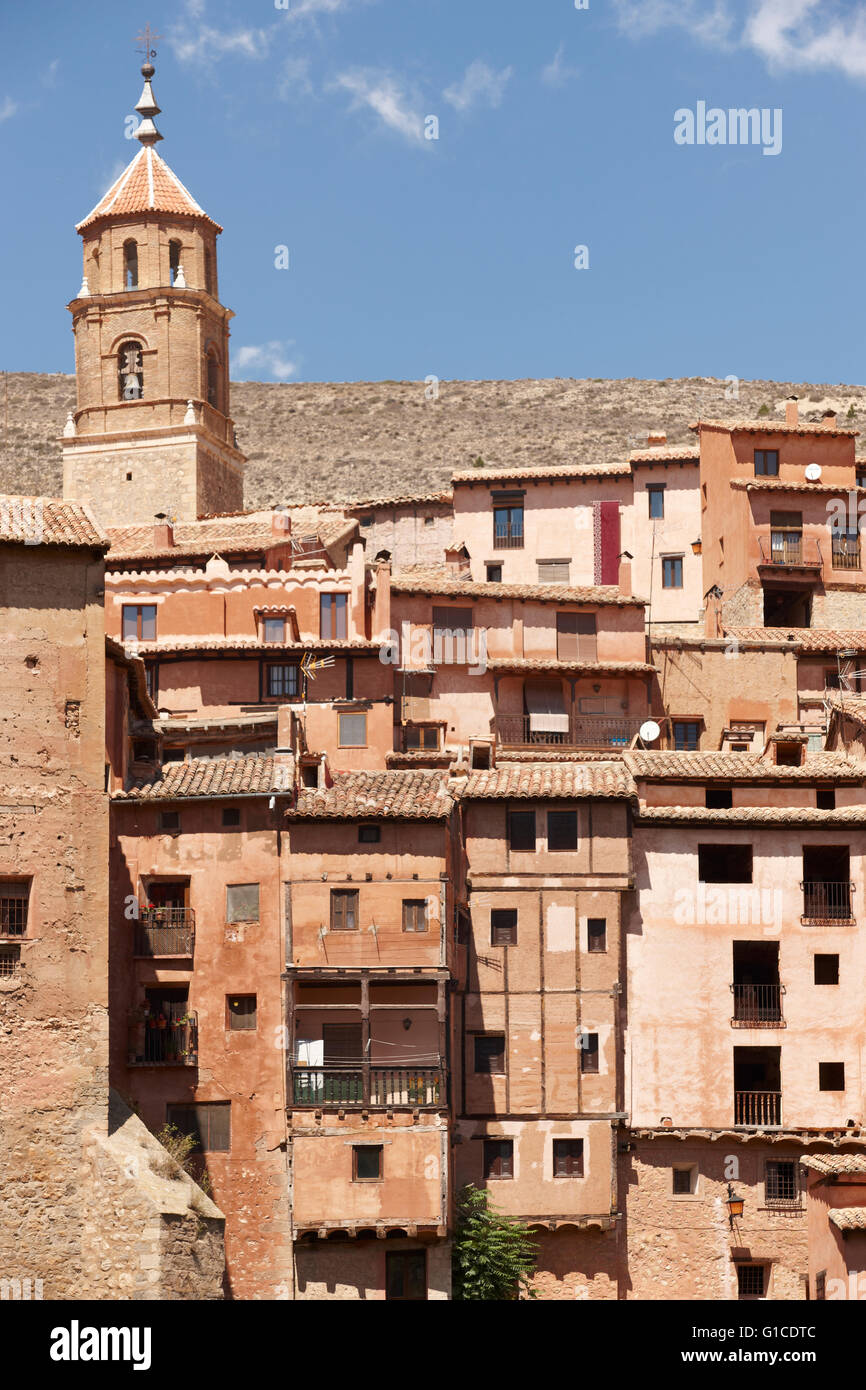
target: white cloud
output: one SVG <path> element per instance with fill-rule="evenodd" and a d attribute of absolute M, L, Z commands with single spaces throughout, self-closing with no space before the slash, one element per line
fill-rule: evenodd
<path fill-rule="evenodd" d="M 541 72 L 542 81 L 548 85 L 556 87 L 563 86 L 567 82 L 579 75 L 579 70 L 568 65 L 564 60 L 564 42 L 560 44 L 551 62 L 544 67 Z"/>
<path fill-rule="evenodd" d="M 397 79 L 390 75 L 375 73 L 365 70 L 357 70 L 340 74 L 332 86 L 350 93 L 353 98 L 353 109 L 367 107 L 373 110 L 387 127 L 414 143 L 424 141 L 424 117 L 411 108 L 410 101 Z"/>
<path fill-rule="evenodd" d="M 0 104 L 0 122 L 4 121 L 12 117 L 18 110 L 18 103 L 8 96 Z"/>
<path fill-rule="evenodd" d="M 289 0 L 287 14 L 289 18 L 302 18 L 312 15 L 337 13 L 348 8 L 354 0 Z"/>
<path fill-rule="evenodd" d="M 60 60 L 55 58 L 49 65 L 42 77 L 42 81 L 43 85 L 50 87 L 54 86 Z"/>
<path fill-rule="evenodd" d="M 287 380 L 296 374 L 298 369 L 298 362 L 289 357 L 288 350 L 294 345 L 290 342 L 283 342 L 275 340 L 264 344 L 241 347 L 232 353 L 233 365 L 236 370 L 255 369 L 259 374 L 265 373 L 276 380 Z"/>
<path fill-rule="evenodd" d="M 209 66 L 225 56 L 233 55 L 253 59 L 261 59 L 267 55 L 273 31 L 248 27 L 243 27 L 233 30 L 221 29 L 205 23 L 190 25 L 187 20 L 199 20 L 205 7 L 197 0 L 191 0 L 187 5 L 188 17 L 168 38 L 176 58 L 181 62 Z"/>
<path fill-rule="evenodd" d="M 682 27 L 700 41 L 713 45 L 727 43 L 736 20 L 727 0 L 614 0 L 619 28 L 631 37 L 640 37 L 671 27 Z"/>
<path fill-rule="evenodd" d="M 444 91 L 444 98 L 458 111 L 466 111 L 478 104 L 484 104 L 495 108 L 501 104 L 505 88 L 514 70 L 510 66 L 497 73 L 481 60 L 475 60 L 466 70 L 462 79 Z"/>
<path fill-rule="evenodd" d="M 310 59 L 302 57 L 289 57 L 282 65 L 277 91 L 280 98 L 286 100 L 303 96 L 310 96 L 313 92 L 313 85 L 309 77 Z"/>

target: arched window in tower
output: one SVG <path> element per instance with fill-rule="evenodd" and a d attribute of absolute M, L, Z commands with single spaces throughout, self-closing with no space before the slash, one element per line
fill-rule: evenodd
<path fill-rule="evenodd" d="M 169 281 L 170 285 L 174 285 L 176 280 L 179 267 L 181 263 L 181 259 L 182 249 L 180 241 L 174 240 L 169 241 Z"/>
<path fill-rule="evenodd" d="M 119 399 L 125 401 L 140 400 L 143 396 L 143 367 L 142 346 L 140 342 L 132 340 L 122 343 L 118 351 L 118 375 Z"/>
<path fill-rule="evenodd" d="M 211 348 L 206 354 L 206 371 L 207 401 L 210 406 L 217 410 L 221 410 L 220 389 L 220 371 L 219 362 L 215 351 Z"/>
<path fill-rule="evenodd" d="M 128 290 L 138 288 L 138 258 L 137 243 L 133 240 L 127 240 L 123 245 L 124 268 L 124 288 Z"/>

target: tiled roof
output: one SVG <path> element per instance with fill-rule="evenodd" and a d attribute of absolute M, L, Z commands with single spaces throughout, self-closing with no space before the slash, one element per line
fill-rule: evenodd
<path fill-rule="evenodd" d="M 287 655 L 301 656 L 305 651 L 338 652 L 379 652 L 382 642 L 360 639 L 313 639 L 280 643 L 241 638 L 225 637 L 221 638 L 181 639 L 176 641 L 171 639 L 152 642 L 127 643 L 128 649 L 136 655 L 145 656 L 166 656 L 178 653 L 212 652 Z"/>
<path fill-rule="evenodd" d="M 239 757 L 204 759 L 167 763 L 161 768 L 157 781 L 137 782 L 127 789 L 113 793 L 112 800 L 163 801 L 201 797 L 227 797 L 243 795 L 267 795 L 279 789 L 276 785 L 274 758 L 260 754 L 250 754 Z"/>
<path fill-rule="evenodd" d="M 84 220 L 78 224 L 76 230 L 80 232 L 102 218 L 153 212 L 195 217 L 205 221 L 221 232 L 221 227 L 208 216 L 158 153 L 151 147 L 142 147 Z"/>
<path fill-rule="evenodd" d="M 730 480 L 730 486 L 735 489 L 750 492 L 786 492 L 805 493 L 810 492 L 819 494 L 840 496 L 851 492 L 866 493 L 866 489 L 856 487 L 853 482 L 847 483 L 830 484 L 803 480 L 787 480 L 768 478 L 735 478 Z"/>
<path fill-rule="evenodd" d="M 173 528 L 174 545 L 168 546 L 154 545 L 154 525 L 143 525 L 107 528 L 111 544 L 108 561 L 138 559 L 173 558 L 179 561 L 186 556 L 209 555 L 223 551 L 235 552 L 258 551 L 289 542 L 290 536 L 275 536 L 269 520 L 256 519 L 252 520 L 216 518 L 176 523 Z"/>
<path fill-rule="evenodd" d="M 631 467 L 625 463 L 591 465 L 561 465 L 504 469 L 482 468 L 456 471 L 452 476 L 452 484 L 498 482 L 502 481 L 569 480 L 575 481 L 586 480 L 590 481 L 598 477 L 629 477 Z"/>
<path fill-rule="evenodd" d="M 488 669 L 493 672 L 541 672 L 556 673 L 561 672 L 610 674 L 608 675 L 655 674 L 656 669 L 653 665 L 641 662 L 587 661 L 568 661 L 555 659 L 533 658 L 490 658 L 487 662 Z"/>
<path fill-rule="evenodd" d="M 444 819 L 449 815 L 453 802 L 447 788 L 448 778 L 444 771 L 417 768 L 380 771 L 368 771 L 333 774 L 333 786 L 321 789 L 299 787 L 296 806 L 286 814 L 295 819 L 361 819 L 370 818 L 423 819 Z"/>
<path fill-rule="evenodd" d="M 657 751 L 630 751 L 623 753 L 624 762 L 635 777 L 648 780 L 723 780 L 745 782 L 770 779 L 774 781 L 861 780 L 866 772 L 863 764 L 849 758 L 843 753 L 825 752 L 807 753 L 802 767 L 778 766 L 751 754 L 714 751 L 701 752 Z"/>
<path fill-rule="evenodd" d="M 0 498 L 0 542 L 72 547 L 85 547 L 106 550 L 109 542 L 85 504 L 41 497 L 2 494 Z"/>
<path fill-rule="evenodd" d="M 594 586 L 576 587 L 554 584 L 511 584 L 465 580 L 425 579 L 397 575 L 391 579 L 391 593 L 414 594 L 448 597 L 466 597 L 496 599 L 512 599 L 541 602 L 570 603 L 587 603 L 625 607 L 645 607 L 645 600 L 624 594 L 615 586 Z"/>
<path fill-rule="evenodd" d="M 813 422 L 800 422 L 795 426 L 788 426 L 784 420 L 773 419 L 751 420 L 726 420 L 714 418 L 700 419 L 688 427 L 696 432 L 704 428 L 735 432 L 768 433 L 838 436 L 856 437 L 859 431 L 840 428 L 829 428 L 822 424 Z"/>
<path fill-rule="evenodd" d="M 826 701 L 832 710 L 842 713 L 859 723 L 866 724 L 866 696 L 849 692 L 831 691 L 826 693 Z"/>
<path fill-rule="evenodd" d="M 633 464 L 670 461 L 689 462 L 699 462 L 700 452 L 698 446 L 676 445 L 658 445 L 635 450 L 629 453 L 629 462 Z"/>
<path fill-rule="evenodd" d="M 604 797 L 609 798 L 631 798 L 635 792 L 634 782 L 621 762 L 597 762 L 546 763 L 498 765 L 494 770 L 472 771 L 461 795 L 468 799 L 550 799 L 563 798 L 570 799 Z"/>
<path fill-rule="evenodd" d="M 441 503 L 450 504 L 453 500 L 453 495 L 449 490 L 435 493 L 414 495 L 404 494 L 380 497 L 372 499 L 352 500 L 341 504 L 346 511 L 371 510 L 387 507 L 436 504 Z"/>
<path fill-rule="evenodd" d="M 848 649 L 866 653 L 866 629 L 823 629 L 740 627 L 725 627 L 726 634 L 739 640 L 776 642 L 783 642 L 804 652 L 835 652 Z"/>
<path fill-rule="evenodd" d="M 833 1176 L 843 1174 L 866 1174 L 866 1151 L 862 1152 L 822 1154 L 809 1155 L 800 1159 L 800 1165 L 825 1176 Z"/>
<path fill-rule="evenodd" d="M 866 823 L 866 804 L 827 810 L 805 807 L 779 806 L 757 807 L 753 806 L 728 809 L 713 809 L 691 806 L 648 806 L 641 801 L 638 816 L 638 822 L 687 823 L 697 825 L 713 824 L 726 825 L 749 824 L 797 824 L 831 828 Z"/>
<path fill-rule="evenodd" d="M 859 1230 L 866 1229 L 866 1207 L 832 1208 L 828 1213 L 829 1221 L 842 1231 Z"/>

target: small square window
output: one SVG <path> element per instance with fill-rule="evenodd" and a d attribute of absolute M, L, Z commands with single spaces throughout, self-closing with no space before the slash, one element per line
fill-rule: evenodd
<path fill-rule="evenodd" d="M 230 885 L 226 886 L 226 923 L 251 922 L 259 922 L 259 894 L 260 886 L 257 882 L 250 884 Z"/>
<path fill-rule="evenodd" d="M 156 605 L 122 605 L 122 641 L 152 641 L 156 639 Z"/>
<path fill-rule="evenodd" d="M 424 933 L 428 930 L 427 915 L 427 904 L 425 899 L 403 900 L 402 909 L 402 923 L 404 932 Z"/>
<path fill-rule="evenodd" d="M 649 519 L 663 519 L 665 514 L 664 505 L 665 484 L 651 484 L 647 486 L 648 504 L 648 513 Z"/>
<path fill-rule="evenodd" d="M 381 827 L 377 825 L 360 825 L 358 828 L 358 837 L 359 843 L 379 843 L 381 840 Z"/>
<path fill-rule="evenodd" d="M 167 832 L 180 830 L 180 814 L 176 811 L 163 811 L 159 813 L 159 830 Z"/>
<path fill-rule="evenodd" d="M 237 827 L 240 825 L 241 815 L 239 808 L 223 808 L 222 813 L 222 826 L 228 828 Z"/>
<path fill-rule="evenodd" d="M 440 730 L 438 725 L 406 725 L 403 730 L 404 746 L 404 751 L 438 751 L 439 745 Z"/>
<path fill-rule="evenodd" d="M 426 1251 L 422 1250 L 386 1251 L 386 1292 L 385 1296 L 387 1301 L 427 1301 Z"/>
<path fill-rule="evenodd" d="M 753 879 L 753 850 L 751 845 L 731 844 L 698 844 L 698 873 L 699 881 L 713 883 L 751 883 Z"/>
<path fill-rule="evenodd" d="M 483 1140 L 483 1158 L 484 1170 L 483 1175 L 485 1180 L 510 1179 L 514 1177 L 513 1150 L 513 1140 Z"/>
<path fill-rule="evenodd" d="M 265 642 L 272 643 L 281 643 L 285 642 L 286 632 L 286 622 L 285 618 L 265 617 L 263 625 L 263 637 Z"/>
<path fill-rule="evenodd" d="M 698 751 L 700 742 L 700 723 L 696 721 L 680 721 L 674 720 L 673 725 L 674 750 L 679 751 Z"/>
<path fill-rule="evenodd" d="M 193 1105 L 168 1105 L 166 1115 L 167 1123 L 178 1129 L 182 1135 L 192 1135 L 196 1142 L 193 1152 L 229 1152 L 231 1131 L 231 1102 L 212 1102 Z"/>
<path fill-rule="evenodd" d="M 518 914 L 517 909 L 492 909 L 491 914 L 491 944 L 495 946 L 505 946 L 517 943 L 517 936 Z"/>
<path fill-rule="evenodd" d="M 663 556 L 662 561 L 662 585 L 664 589 L 683 588 L 683 556 Z"/>
<path fill-rule="evenodd" d="M 819 985 L 839 985 L 839 954 L 814 954 L 814 984 Z"/>
<path fill-rule="evenodd" d="M 593 953 L 603 953 L 607 950 L 606 935 L 606 919 L 594 918 L 589 918 L 587 924 L 587 930 L 588 952 Z"/>
<path fill-rule="evenodd" d="M 332 890 L 330 896 L 331 916 L 330 927 L 332 931 L 358 931 L 358 917 L 359 895 L 358 890 Z"/>
<path fill-rule="evenodd" d="M 11 978 L 17 974 L 20 965 L 21 947 L 14 945 L 5 945 L 0 948 L 0 978 Z"/>
<path fill-rule="evenodd" d="M 28 917 L 30 886 L 30 879 L 0 881 L 0 936 L 22 936 L 26 933 Z"/>
<path fill-rule="evenodd" d="M 580 1139 L 553 1139 L 553 1178 L 571 1178 L 584 1176 L 584 1141 Z"/>
<path fill-rule="evenodd" d="M 764 1297 L 765 1287 L 765 1266 L 754 1264 L 745 1264 L 737 1263 L 738 1299 L 759 1299 Z"/>
<path fill-rule="evenodd" d="M 843 1062 L 820 1062 L 819 1067 L 819 1090 L 824 1091 L 834 1091 L 843 1092 L 845 1088 L 845 1067 Z"/>
<path fill-rule="evenodd" d="M 486 564 L 486 582 L 502 583 L 503 569 L 501 564 Z"/>
<path fill-rule="evenodd" d="M 793 1161 L 781 1161 L 775 1160 L 766 1162 L 765 1181 L 765 1198 L 767 1205 L 783 1205 L 792 1206 L 799 1202 L 797 1175 L 797 1164 Z"/>
<path fill-rule="evenodd" d="M 754 470 L 756 476 L 779 476 L 779 454 L 777 450 L 754 450 Z"/>
<path fill-rule="evenodd" d="M 295 663 L 280 663 L 266 665 L 266 693 L 269 698 L 296 698 L 299 692 L 299 665 Z"/>
<path fill-rule="evenodd" d="M 383 1163 L 384 1145 L 361 1144 L 352 1146 L 353 1168 L 353 1181 L 360 1182 L 381 1181 L 383 1176 Z"/>
<path fill-rule="evenodd" d="M 575 851 L 577 847 L 577 811 L 549 811 L 547 818 L 548 842 L 548 851 Z"/>
<path fill-rule="evenodd" d="M 824 788 L 820 787 L 816 789 L 816 809 L 822 809 L 831 810 L 835 809 L 836 803 L 836 798 L 835 789 L 832 787 Z"/>
<path fill-rule="evenodd" d="M 697 1178 L 697 1165 L 684 1166 L 678 1165 L 672 1169 L 672 1191 L 674 1195 L 690 1195 L 695 1193 Z"/>
<path fill-rule="evenodd" d="M 504 1074 L 506 1070 L 505 1059 L 505 1038 L 503 1033 L 494 1035 L 474 1035 L 474 1070 L 476 1074 Z"/>
<path fill-rule="evenodd" d="M 535 852 L 536 846 L 536 820 L 534 811 L 510 811 L 508 815 L 508 836 L 510 851 Z"/>
<path fill-rule="evenodd" d="M 316 763 L 305 763 L 300 766 L 301 780 L 303 787 L 314 789 L 318 788 L 319 776 L 319 765 Z"/>
<path fill-rule="evenodd" d="M 732 788 L 719 788 L 707 787 L 705 791 L 705 804 L 707 809 L 732 809 Z"/>
<path fill-rule="evenodd" d="M 344 747 L 365 747 L 367 740 L 367 720 L 365 712 L 358 714 L 339 714 L 339 746 Z"/>
<path fill-rule="evenodd" d="M 588 1074 L 597 1074 L 599 1070 L 599 1035 L 595 1033 L 581 1033 L 581 1072 Z"/>
<path fill-rule="evenodd" d="M 230 1031 L 255 1031 L 257 1027 L 257 995 L 229 995 L 227 999 L 228 1026 Z"/>

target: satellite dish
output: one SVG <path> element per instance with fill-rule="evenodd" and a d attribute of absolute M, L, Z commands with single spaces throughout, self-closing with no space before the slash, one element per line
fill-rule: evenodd
<path fill-rule="evenodd" d="M 639 735 L 642 741 L 647 742 L 653 742 L 660 736 L 660 727 L 654 720 L 647 720 L 640 726 Z"/>
<path fill-rule="evenodd" d="M 821 465 L 813 462 L 808 465 L 805 470 L 805 476 L 808 481 L 813 482 L 820 480 L 822 473 Z"/>

